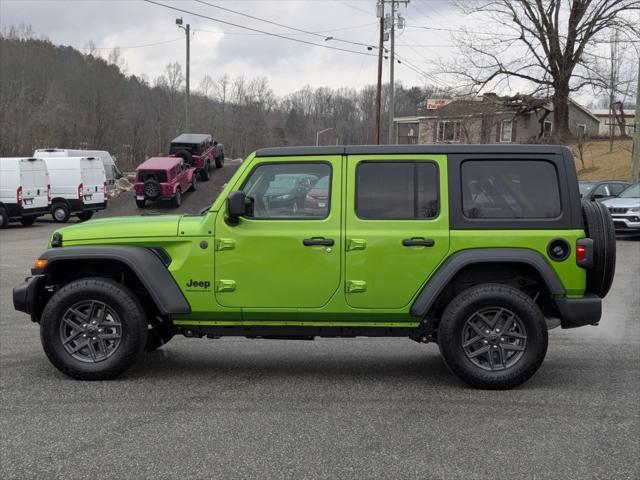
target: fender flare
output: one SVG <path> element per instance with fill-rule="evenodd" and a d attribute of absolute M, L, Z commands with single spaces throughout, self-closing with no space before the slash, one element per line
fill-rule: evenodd
<path fill-rule="evenodd" d="M 101 260 L 112 260 L 123 264 L 130 268 L 147 290 L 161 313 L 166 315 L 171 314 L 187 314 L 192 312 L 190 306 L 159 254 L 148 248 L 131 246 L 78 246 L 76 247 L 53 248 L 44 252 L 39 258 L 48 260 L 46 267 L 40 271 L 31 271 L 35 274 L 44 274 L 57 263 L 68 261 Z"/>
<path fill-rule="evenodd" d="M 513 248 L 485 248 L 481 249 L 470 249 L 457 252 L 450 256 L 437 270 L 423 287 L 411 306 L 410 312 L 412 316 L 424 318 L 435 301 L 446 286 L 461 269 L 472 264 L 489 263 L 499 263 L 524 264 L 532 267 L 538 272 L 552 296 L 561 296 L 565 294 L 565 290 L 557 275 L 553 269 L 541 254 L 533 250 Z"/>

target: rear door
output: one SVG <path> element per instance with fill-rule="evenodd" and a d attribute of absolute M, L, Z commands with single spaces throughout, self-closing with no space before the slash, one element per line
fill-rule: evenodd
<path fill-rule="evenodd" d="M 19 164 L 23 199 L 23 206 L 25 209 L 42 208 L 46 208 L 48 204 L 48 175 L 44 161 L 39 159 L 30 158 L 20 160 Z"/>
<path fill-rule="evenodd" d="M 446 184 L 447 180 L 446 155 L 403 155 L 401 159 L 390 155 L 368 155 L 364 156 L 349 156 L 347 162 L 346 231 L 346 279 L 345 292 L 347 304 L 356 308 L 385 309 L 401 309 L 407 307 L 420 288 L 444 258 L 449 248 L 448 209 L 448 199 L 439 192 L 447 192 Z"/>
<path fill-rule="evenodd" d="M 81 167 L 84 199 L 84 204 L 91 204 L 104 203 L 105 199 L 105 189 L 106 177 L 102 160 L 96 157 L 89 157 L 87 158 L 82 158 L 80 163 Z"/>

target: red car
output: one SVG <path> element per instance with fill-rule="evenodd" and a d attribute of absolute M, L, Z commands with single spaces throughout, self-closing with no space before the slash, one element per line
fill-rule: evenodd
<path fill-rule="evenodd" d="M 134 188 L 136 204 L 139 208 L 145 208 L 147 201 L 170 201 L 174 207 L 180 207 L 183 193 L 190 189 L 195 191 L 197 187 L 197 169 L 186 164 L 181 157 L 151 157 L 137 167 Z"/>
<path fill-rule="evenodd" d="M 328 211 L 329 193 L 329 177 L 326 176 L 319 179 L 307 193 L 304 203 L 304 211 L 309 214 L 322 216 L 326 215 Z"/>
<path fill-rule="evenodd" d="M 205 134 L 183 133 L 171 141 L 169 155 L 182 157 L 187 164 L 195 168 L 200 179 L 206 181 L 210 179 L 210 171 L 213 164 L 217 168 L 222 168 L 224 164 L 224 154 L 223 145 L 213 140 L 211 135 Z"/>

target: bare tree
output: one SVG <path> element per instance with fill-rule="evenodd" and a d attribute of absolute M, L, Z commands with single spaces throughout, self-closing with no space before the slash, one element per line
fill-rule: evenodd
<path fill-rule="evenodd" d="M 598 42 L 607 42 L 606 34 L 614 27 L 629 37 L 638 38 L 637 17 L 640 6 L 639 0 L 490 0 L 464 1 L 458 0 L 459 9 L 468 14 L 488 16 L 494 23 L 491 28 L 480 34 L 466 30 L 460 38 L 460 60 L 446 66 L 446 70 L 466 80 L 468 86 L 476 88 L 507 83 L 515 79 L 521 79 L 533 85 L 532 93 L 551 92 L 554 110 L 554 130 L 559 138 L 569 138 L 569 94 L 592 83 L 591 67 L 586 54 L 597 46 Z"/>

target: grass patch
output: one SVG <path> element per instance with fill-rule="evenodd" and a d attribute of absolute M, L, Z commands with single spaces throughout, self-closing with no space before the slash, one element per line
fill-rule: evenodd
<path fill-rule="evenodd" d="M 609 140 L 602 140 L 586 141 L 583 147 L 584 155 L 584 169 L 579 158 L 579 153 L 577 144 L 572 146 L 576 168 L 580 180 L 624 180 L 629 181 L 631 177 L 630 171 L 632 144 L 632 139 L 614 140 L 612 152 L 609 152 Z"/>

